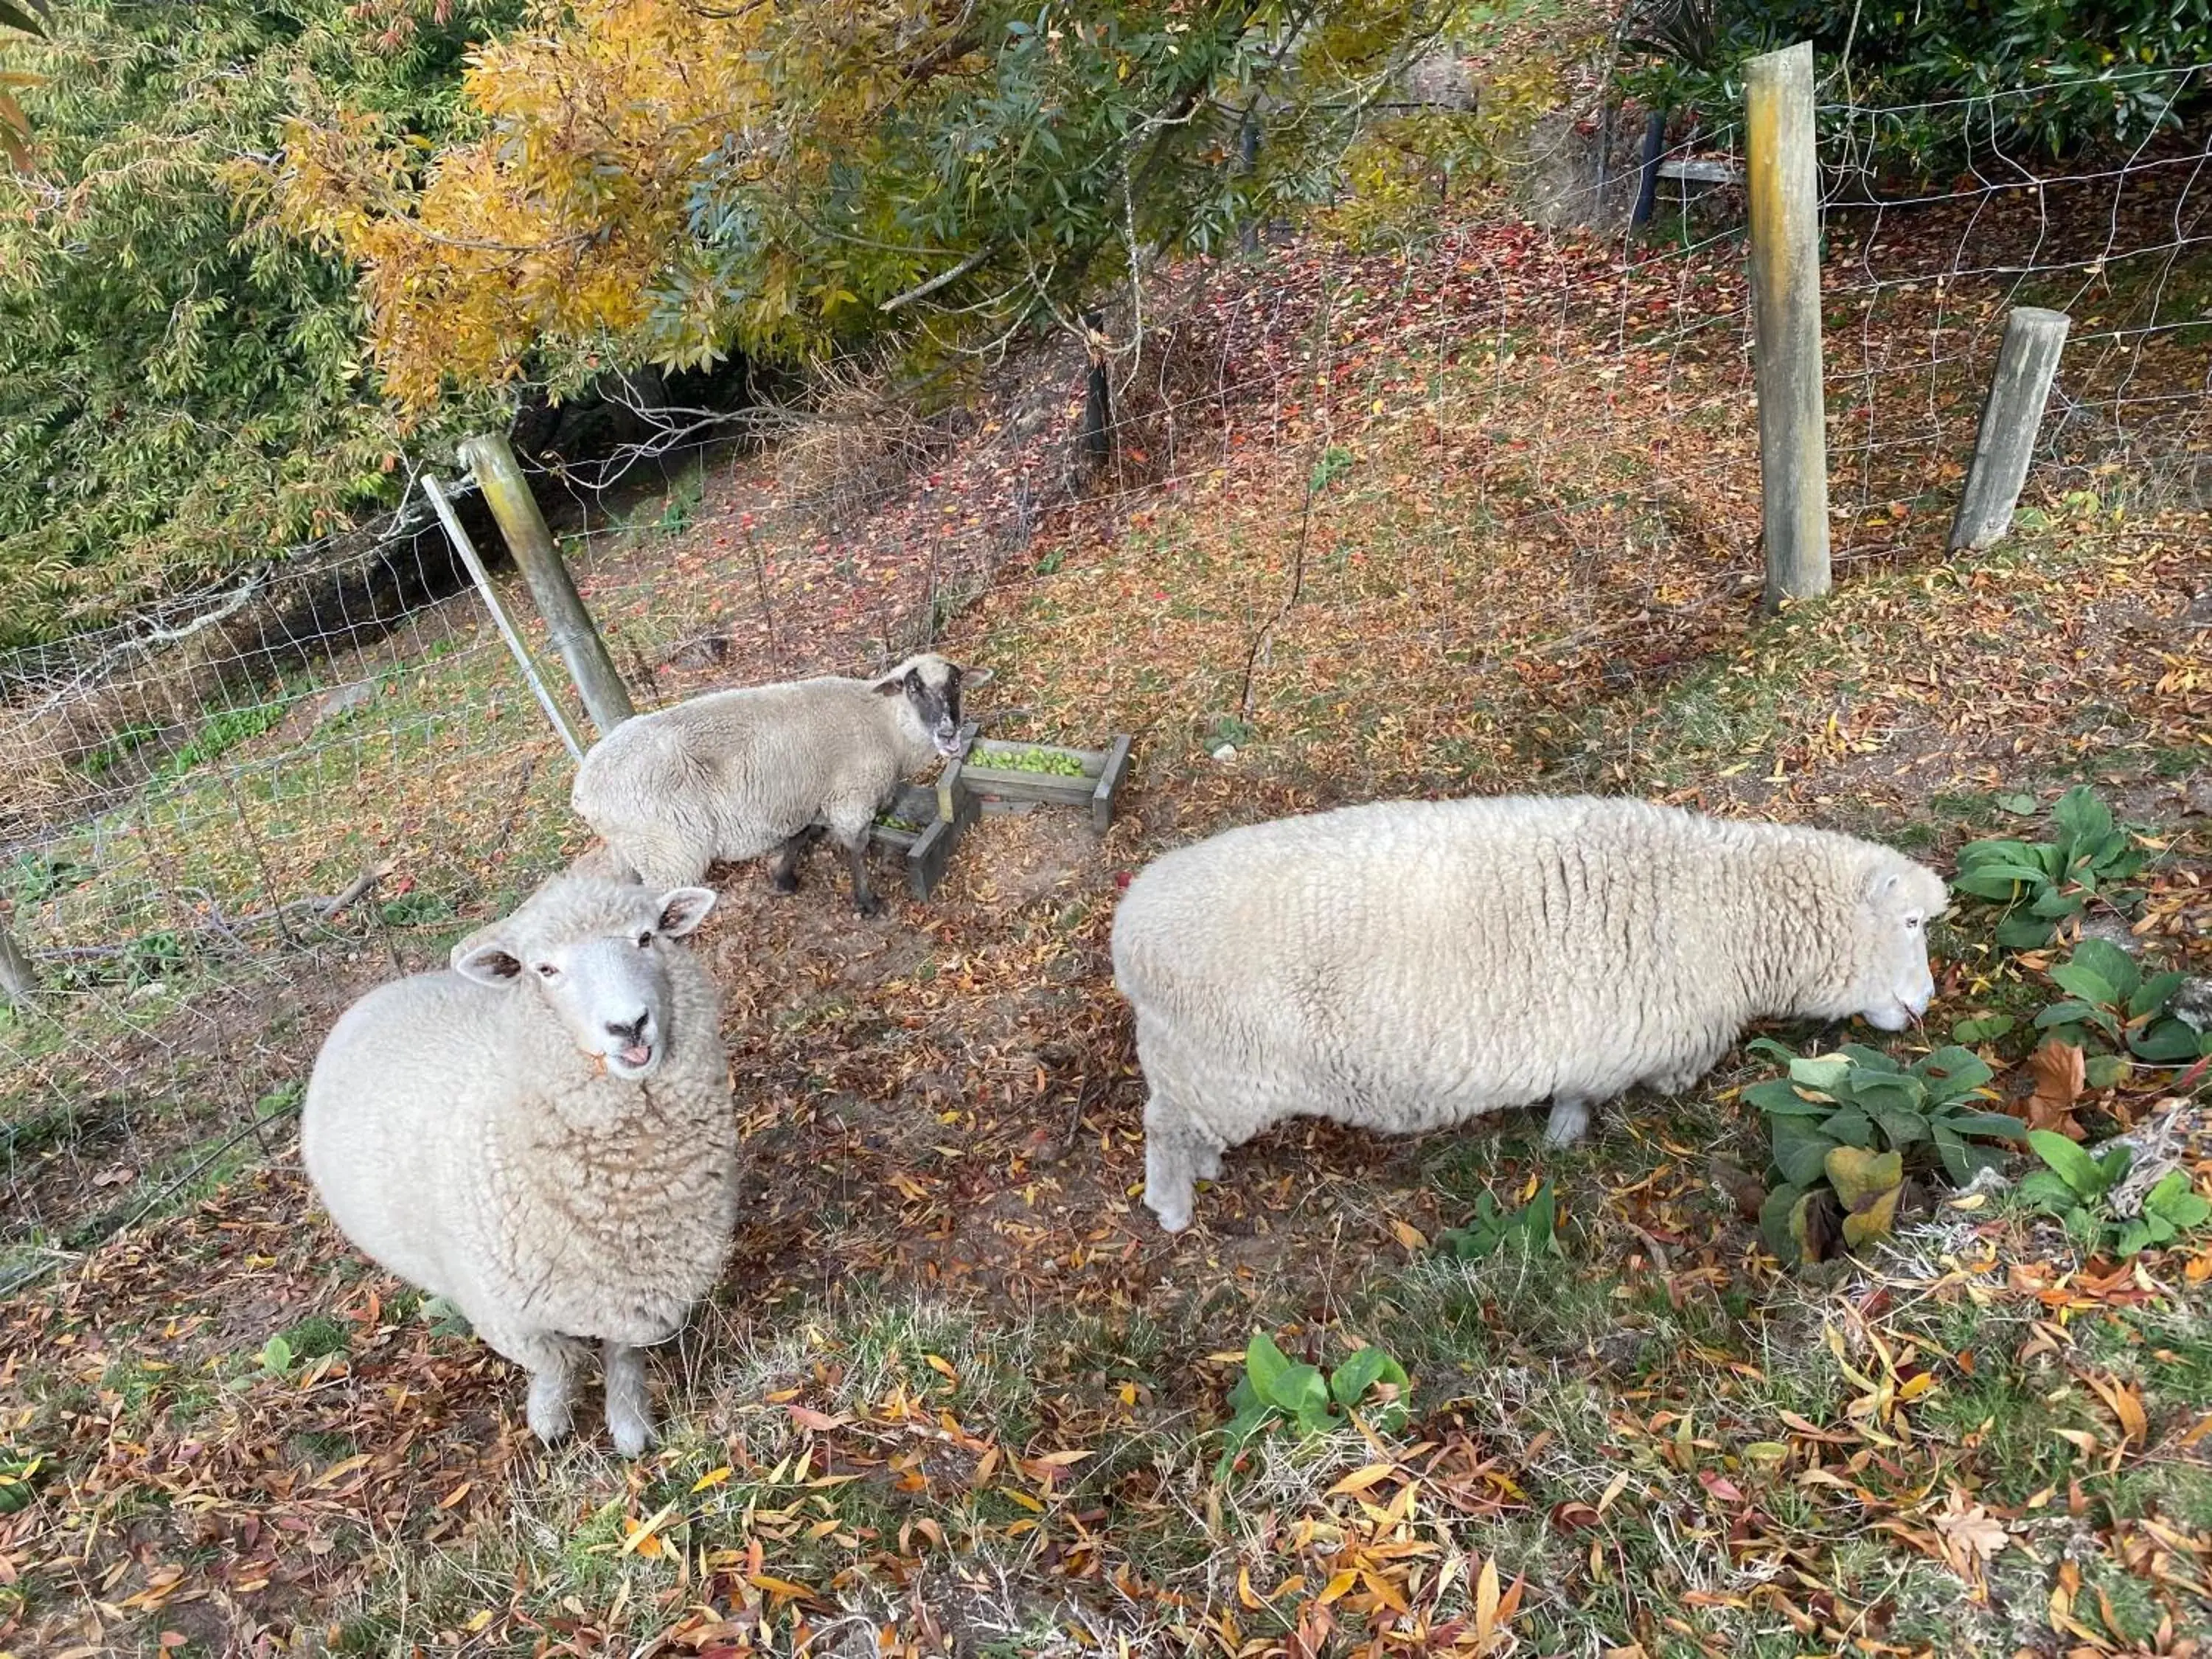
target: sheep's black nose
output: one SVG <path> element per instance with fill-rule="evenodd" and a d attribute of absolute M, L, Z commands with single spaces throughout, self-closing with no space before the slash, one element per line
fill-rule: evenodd
<path fill-rule="evenodd" d="M 641 1041 L 651 1015 L 647 1012 L 640 1013 L 635 1020 L 626 1024 L 609 1021 L 605 1028 L 608 1034 L 627 1044 L 635 1044 Z"/>

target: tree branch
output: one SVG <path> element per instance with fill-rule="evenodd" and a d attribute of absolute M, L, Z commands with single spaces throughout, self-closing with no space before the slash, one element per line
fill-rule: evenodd
<path fill-rule="evenodd" d="M 957 264 L 879 304 L 878 309 L 884 313 L 892 313 L 908 304 L 937 292 L 980 267 L 995 252 L 996 243 L 987 243 Z"/>

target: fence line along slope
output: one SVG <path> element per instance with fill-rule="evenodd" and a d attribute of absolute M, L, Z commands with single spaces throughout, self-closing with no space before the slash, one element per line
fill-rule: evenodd
<path fill-rule="evenodd" d="M 1725 188 L 1669 207 L 1654 235 L 1553 234 L 1469 210 L 1391 246 L 1279 240 L 1258 260 L 1186 270 L 1135 319 L 1116 315 L 1112 459 L 1081 466 L 1082 358 L 1069 345 L 880 464 L 866 451 L 705 459 L 664 501 L 571 538 L 580 586 L 643 705 L 708 685 L 861 666 L 922 639 L 994 666 L 1003 730 L 1079 741 L 1134 730 L 1143 750 L 1129 816 L 1103 844 L 1042 813 L 981 826 L 938 902 L 858 927 L 830 890 L 775 902 L 756 872 L 732 872 L 709 947 L 726 989 L 750 1177 L 735 1270 L 690 1343 L 659 1363 L 677 1437 L 634 1469 L 528 1448 L 500 1369 L 314 1226 L 281 1116 L 332 1007 L 505 902 L 574 845 L 564 762 L 471 599 L 447 599 L 301 665 L 301 678 L 163 723 L 168 766 L 219 713 L 279 705 L 278 719 L 36 841 L 40 855 L 109 860 L 12 910 L 44 970 L 166 930 L 182 945 L 161 988 L 94 979 L 3 1030 L 18 1263 L 67 1267 L 0 1313 L 13 1439 L 52 1462 L 29 1508 L 0 1520 L 14 1619 L 54 1645 L 243 1648 L 340 1626 L 341 1645 L 793 1647 L 862 1628 L 878 1647 L 1004 1641 L 1027 1651 L 1288 1644 L 1407 1618 L 1468 1644 L 1486 1562 L 1531 1644 L 1711 1650 L 1872 1634 L 1912 1652 L 2017 1637 L 2008 1610 L 2054 1606 L 2048 1553 L 1974 1557 L 1987 1596 L 1928 1537 L 1940 1480 L 2008 1537 L 2075 1539 L 2115 1612 L 2068 1600 L 2109 1642 L 2187 1635 L 2212 1536 L 2184 1464 L 2126 1435 L 2056 1358 L 2021 1360 L 2059 1268 L 1997 1267 L 1997 1249 L 2048 1249 L 1994 1211 L 1962 1216 L 1947 1267 L 1832 1297 L 1778 1277 L 1709 1181 L 1705 1152 L 1764 1158 L 1733 1067 L 1684 1102 L 1643 1102 L 1575 1160 L 1545 1159 L 1516 1128 L 1395 1144 L 1300 1125 L 1248 1150 L 1188 1249 L 1146 1231 L 1136 1083 L 1103 957 L 1116 877 L 1170 843 L 1241 819 L 1383 793 L 1605 787 L 1869 830 L 1936 857 L 2087 770 L 2171 844 L 2147 933 L 2196 964 L 2207 958 L 2196 817 L 2212 699 L 2200 506 L 2211 288 L 2201 153 L 2180 145 L 2024 185 L 1998 178 L 1901 206 L 1828 205 L 1829 402 L 1840 591 L 1825 605 L 1759 618 L 1756 454 L 1737 203 Z M 1243 1489 L 1207 1507 L 1229 1348 L 1256 1323 L 1323 1355 L 1383 1339 L 1413 1370 L 1419 1441 L 1258 1453 Z M 1950 560 L 1942 544 L 2007 305 L 2066 307 L 2077 326 L 2014 541 Z M 2086 1299 L 2074 1362 L 2136 1390 L 2166 1448 L 2204 1413 L 2200 1364 L 2140 1368 L 2188 1336 L 2119 1281 Z M 1476 1200 L 1557 1181 L 1574 1241 L 1560 1268 L 1514 1273 L 1430 1258 Z M 1872 1336 L 1940 1382 L 1877 1443 L 1857 1437 Z M 1944 963 L 1939 1024 L 2027 985 L 1963 938 Z M 188 1178 L 192 1203 L 78 1261 L 78 1246 Z M 279 906 L 334 894 L 388 859 L 377 890 L 335 917 Z M 1781 1445 L 1794 1482 L 1771 1497 L 1735 1449 Z M 2124 1455 L 2118 1475 L 2069 1465 L 2062 1430 Z"/>

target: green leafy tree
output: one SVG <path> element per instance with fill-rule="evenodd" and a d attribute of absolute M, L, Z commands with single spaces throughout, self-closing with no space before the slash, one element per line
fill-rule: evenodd
<path fill-rule="evenodd" d="M 403 438 L 361 362 L 362 315 L 353 274 L 343 263 L 293 240 L 243 227 L 227 181 L 244 157 L 275 155 L 286 121 L 326 112 L 337 98 L 425 143 L 450 142 L 461 131 L 460 75 L 469 40 L 520 15 L 520 0 L 298 0 L 281 9 L 233 0 L 173 7 L 88 0 L 53 12 L 44 36 L 10 46 L 10 71 L 37 79 L 21 95 L 36 136 L 30 171 L 0 179 L 0 648 L 49 638 L 343 526 L 352 514 L 397 495 Z"/>
<path fill-rule="evenodd" d="M 0 150 L 18 172 L 25 170 L 29 166 L 30 123 L 14 94 L 15 90 L 41 84 L 40 77 L 21 71 L 0 69 Z M 44 17 L 48 9 L 46 0 L 0 0 L 0 31 L 13 31 L 33 36 L 44 35 Z M 0 46 L 6 45 L 8 35 L 0 32 Z"/>

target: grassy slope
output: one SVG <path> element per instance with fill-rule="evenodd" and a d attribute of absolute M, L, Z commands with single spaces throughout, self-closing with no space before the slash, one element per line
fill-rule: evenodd
<path fill-rule="evenodd" d="M 1653 460 L 1645 404 L 1617 401 L 1598 373 L 1620 345 L 1580 318 L 1490 316 L 1480 350 L 1423 351 L 1424 275 L 1304 252 L 1273 262 L 1277 289 L 1325 276 L 1328 301 L 1265 331 L 1270 380 L 1187 445 L 1172 483 L 1061 517 L 962 621 L 952 648 L 1000 668 L 990 701 L 1052 735 L 1141 734 L 1132 810 L 1103 847 L 1044 817 L 987 823 L 940 903 L 855 927 L 827 870 L 799 902 L 775 905 L 739 872 L 710 946 L 728 987 L 753 1184 L 730 1279 L 661 1376 L 670 1444 L 627 1468 L 591 1441 L 548 1458 L 521 1435 L 516 1379 L 339 1247 L 282 1154 L 0 1312 L 1 1440 L 46 1459 L 36 1504 L 0 1530 L 1 1648 L 217 1651 L 295 1632 L 354 1652 L 612 1647 L 710 1652 L 850 1639 L 866 1620 L 883 1650 L 1341 1651 L 1389 1619 L 1403 1642 L 1480 1651 L 1485 1563 L 1510 1587 L 1512 1632 L 1530 1652 L 2180 1650 L 2210 1628 L 2212 1356 L 2201 1247 L 2121 1274 L 2078 1273 L 2063 1245 L 1996 1204 L 1954 1211 L 1868 1272 L 1781 1277 L 1706 1176 L 1711 1152 L 1761 1161 L 1733 1062 L 1684 1101 L 1635 1103 L 1583 1151 L 1542 1157 L 1528 1120 L 1391 1146 L 1304 1125 L 1233 1156 L 1193 1236 L 1167 1242 L 1134 1205 L 1139 1094 L 1102 962 L 1115 872 L 1221 823 L 1401 791 L 1601 787 L 1836 823 L 1930 850 L 2006 819 L 1995 794 L 2095 776 L 2180 845 L 2151 907 L 2160 947 L 2202 964 L 2195 823 L 2211 671 L 2191 605 L 2209 575 L 2201 525 L 2104 494 L 2039 500 L 2043 526 L 1985 558 L 1941 561 L 1939 506 L 1875 491 L 1880 544 L 1832 600 L 1771 622 L 1753 616 L 1739 369 L 1725 340 L 1703 377 L 1678 337 L 1643 395 L 1672 397 L 1679 460 Z M 1235 1351 L 1256 1324 L 1322 1359 L 1381 1341 L 1413 1372 L 1415 1423 L 1389 1443 L 1261 1442 L 1229 1487 L 1207 1483 Z M 594 604 L 663 645 L 717 619 L 750 576 L 756 479 L 715 483 L 692 527 L 596 574 Z M 1429 1243 L 1487 1190 L 1511 1203 L 1540 1176 L 1559 1184 L 1568 1219 L 1558 1261 L 1437 1260 Z M 810 650 L 867 635 L 869 541 L 770 546 L 784 621 L 848 586 L 855 599 Z M 1960 919 L 1933 1024 L 2044 989 Z M 1475 264 L 1553 257 L 1520 242 L 1476 247 Z"/>

